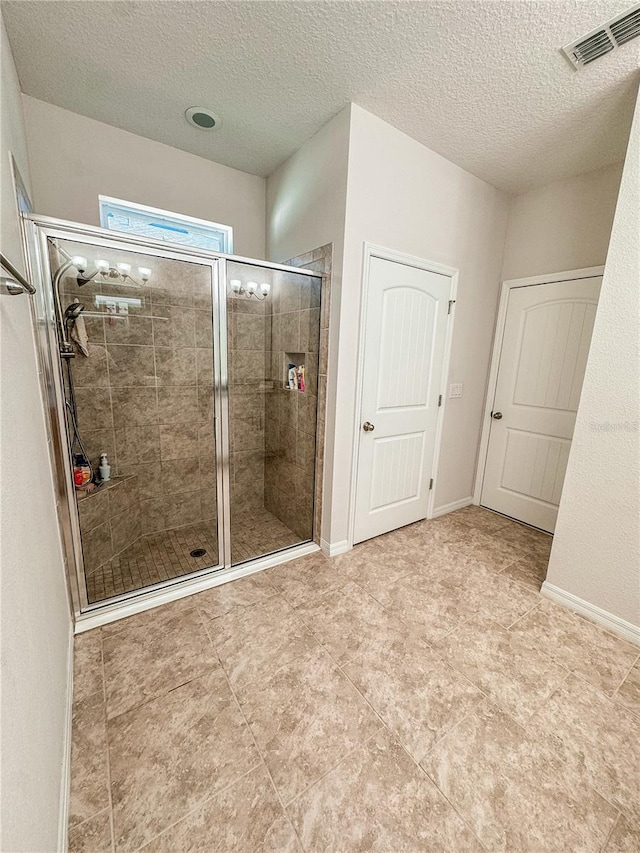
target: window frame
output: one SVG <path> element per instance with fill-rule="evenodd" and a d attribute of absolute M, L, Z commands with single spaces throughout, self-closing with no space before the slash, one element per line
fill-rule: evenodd
<path fill-rule="evenodd" d="M 189 226 L 194 226 L 198 228 L 222 232 L 225 245 L 220 250 L 209 249 L 209 251 L 216 251 L 221 254 L 233 254 L 233 227 L 219 223 L 190 216 L 129 201 L 122 199 L 99 194 L 98 198 L 99 204 L 100 223 L 101 227 L 115 234 L 137 234 L 143 239 L 148 239 L 148 235 L 141 234 L 133 231 L 120 231 L 109 227 L 107 206 L 118 207 L 156 217 L 162 218 Z M 193 248 L 204 248 L 190 243 L 176 242 L 174 246 L 189 246 Z M 163 243 L 171 244 L 171 240 L 165 240 L 159 237 Z"/>

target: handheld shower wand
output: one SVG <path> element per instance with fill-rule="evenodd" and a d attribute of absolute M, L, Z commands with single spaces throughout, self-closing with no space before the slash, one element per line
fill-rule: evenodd
<path fill-rule="evenodd" d="M 59 327 L 61 340 L 60 347 L 60 355 L 64 358 L 73 358 L 74 354 L 73 347 L 69 340 L 66 332 L 67 326 L 67 322 L 66 311 L 63 315 L 60 297 L 60 286 L 63 275 L 74 265 L 80 274 L 85 272 L 87 264 L 86 259 L 79 256 L 72 257 L 61 247 L 57 245 L 57 250 L 65 259 L 64 263 L 57 269 L 53 277 L 52 284 L 55 312 Z"/>
<path fill-rule="evenodd" d="M 64 316 L 65 324 L 69 325 L 76 320 L 79 315 L 85 310 L 85 306 L 82 303 L 77 302 L 69 304 L 64 312 Z"/>

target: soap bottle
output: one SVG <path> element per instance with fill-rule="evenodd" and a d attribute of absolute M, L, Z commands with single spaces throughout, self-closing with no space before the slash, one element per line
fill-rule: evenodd
<path fill-rule="evenodd" d="M 108 461 L 106 452 L 100 455 L 100 461 L 99 470 L 102 482 L 110 481 L 111 471 L 111 467 Z"/>

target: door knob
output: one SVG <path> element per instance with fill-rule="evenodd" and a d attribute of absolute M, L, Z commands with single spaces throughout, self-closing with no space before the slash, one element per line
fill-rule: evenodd
<path fill-rule="evenodd" d="M 498 411 L 499 412 L 492 413 L 492 418 L 498 420 L 502 419 L 503 415 L 502 413 Z"/>
<path fill-rule="evenodd" d="M 374 430 L 375 426 L 368 421 L 364 423 L 362 429 L 366 432 L 370 432 Z"/>

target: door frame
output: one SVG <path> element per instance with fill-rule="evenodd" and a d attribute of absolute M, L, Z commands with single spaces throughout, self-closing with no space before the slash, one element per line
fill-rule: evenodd
<path fill-rule="evenodd" d="M 473 496 L 473 504 L 479 506 L 483 487 L 488 453 L 491 424 L 491 417 L 497 385 L 499 367 L 506 322 L 508 303 L 511 290 L 518 288 L 601 277 L 604 273 L 604 265 L 530 277 L 502 281 L 494 335 L 491 360 L 484 406 L 481 437 L 479 447 Z"/>
<path fill-rule="evenodd" d="M 429 492 L 427 512 L 427 519 L 433 518 L 434 501 L 437 473 L 439 462 L 447 395 L 445 389 L 449 371 L 459 273 L 458 269 L 436 262 L 367 242 L 363 242 L 361 290 L 358 335 L 358 346 L 354 426 L 354 434 L 349 507 L 348 548 L 352 548 L 355 536 L 356 504 L 360 442 L 364 368 L 366 317 L 368 301 L 371 260 L 375 258 L 393 262 L 446 276 L 450 279 L 449 299 L 452 304 L 447 325 L 442 373 L 440 379 L 442 390 L 442 403 L 437 414 L 433 461 L 434 487 Z"/>

